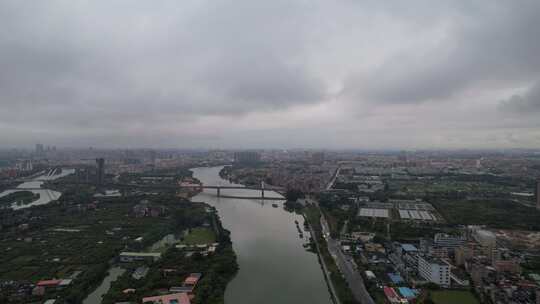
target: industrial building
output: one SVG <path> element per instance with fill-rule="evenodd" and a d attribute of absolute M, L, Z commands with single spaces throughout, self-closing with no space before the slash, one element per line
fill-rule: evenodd
<path fill-rule="evenodd" d="M 438 247 L 453 248 L 457 248 L 463 245 L 466 241 L 466 237 L 463 235 L 451 235 L 443 233 L 437 233 L 434 237 L 434 245 Z"/>
<path fill-rule="evenodd" d="M 154 262 L 160 259 L 161 257 L 161 253 L 147 252 L 121 252 L 119 256 L 120 261 L 123 262 L 145 261 L 149 261 Z"/>
<path fill-rule="evenodd" d="M 358 216 L 363 217 L 371 217 L 388 218 L 389 216 L 389 210 L 387 209 L 364 208 L 360 208 L 358 215 Z"/>
<path fill-rule="evenodd" d="M 430 204 L 419 200 L 389 200 L 393 202 L 398 210 L 401 219 L 406 220 L 429 221 L 437 221 L 436 211 L 434 207 Z"/>

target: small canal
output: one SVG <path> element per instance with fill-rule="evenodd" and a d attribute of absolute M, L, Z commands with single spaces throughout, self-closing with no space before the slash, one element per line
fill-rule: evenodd
<path fill-rule="evenodd" d="M 112 282 L 122 275 L 126 270 L 120 267 L 112 267 L 108 270 L 108 274 L 99 286 L 83 300 L 83 304 L 97 304 L 102 302 L 102 296 L 106 294 L 110 288 Z"/>

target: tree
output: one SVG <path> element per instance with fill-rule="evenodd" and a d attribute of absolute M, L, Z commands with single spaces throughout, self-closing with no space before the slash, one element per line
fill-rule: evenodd
<path fill-rule="evenodd" d="M 296 201 L 300 198 L 304 198 L 305 196 L 303 192 L 299 190 L 293 189 L 287 189 L 287 191 L 285 195 L 285 198 L 289 201 L 295 202 Z"/>

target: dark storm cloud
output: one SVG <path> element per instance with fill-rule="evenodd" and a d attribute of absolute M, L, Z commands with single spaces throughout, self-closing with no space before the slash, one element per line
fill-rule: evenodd
<path fill-rule="evenodd" d="M 345 93 L 358 98 L 389 103 L 413 103 L 445 99 L 456 96 L 468 89 L 478 87 L 511 87 L 540 75 L 540 38 L 540 1 L 500 2 L 486 1 L 474 7 L 457 6 L 452 8 L 450 21 L 441 17 L 441 25 L 449 28 L 447 32 L 435 48 L 423 49 L 421 45 L 406 52 L 398 54 L 386 61 L 367 75 L 358 75 L 348 80 Z M 441 11 L 434 11 L 435 15 L 440 15 Z M 438 26 L 437 20 L 430 26 Z M 421 15 L 415 15 L 419 20 Z"/>

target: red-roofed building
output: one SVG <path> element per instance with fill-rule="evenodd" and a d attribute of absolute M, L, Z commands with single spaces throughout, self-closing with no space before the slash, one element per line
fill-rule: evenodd
<path fill-rule="evenodd" d="M 386 286 L 383 289 L 384 293 L 386 296 L 389 302 L 394 304 L 403 303 L 407 303 L 409 302 L 405 299 L 400 297 L 393 288 Z"/>
<path fill-rule="evenodd" d="M 188 293 L 175 293 L 173 294 L 172 294 L 160 296 L 149 297 L 143 298 L 142 303 L 166 304 L 190 304 L 190 300 L 187 294 Z"/>
<path fill-rule="evenodd" d="M 184 281 L 184 285 L 187 286 L 191 286 L 195 287 L 202 275 L 199 273 L 191 273 Z"/>
<path fill-rule="evenodd" d="M 54 287 L 58 286 L 61 282 L 63 280 L 57 280 L 53 279 L 51 280 L 43 280 L 38 282 L 37 285 L 37 286 L 48 287 Z"/>

